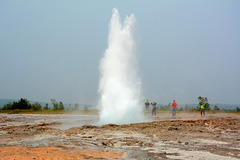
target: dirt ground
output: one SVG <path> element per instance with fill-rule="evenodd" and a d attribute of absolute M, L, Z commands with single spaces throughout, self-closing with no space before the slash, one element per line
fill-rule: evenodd
<path fill-rule="evenodd" d="M 98 116 L 62 115 L 46 115 L 24 114 L 0 114 L 0 159 L 13 159 L 17 160 L 24 159 L 115 159 L 173 159 L 179 160 L 184 159 L 199 159 L 197 160 L 214 159 L 222 160 L 229 159 L 240 159 L 240 114 L 232 113 L 219 113 L 213 114 L 208 113 L 203 119 L 198 113 L 180 113 L 175 117 L 171 117 L 170 113 L 160 113 L 154 117 L 148 116 L 148 122 L 123 125 L 110 124 L 101 126 L 93 126 L 98 120 Z"/>

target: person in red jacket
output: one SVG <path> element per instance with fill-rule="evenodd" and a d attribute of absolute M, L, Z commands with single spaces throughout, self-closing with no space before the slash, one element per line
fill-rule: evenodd
<path fill-rule="evenodd" d="M 177 102 L 176 104 L 175 100 L 173 100 L 172 107 L 172 116 L 176 116 L 176 112 Z"/>

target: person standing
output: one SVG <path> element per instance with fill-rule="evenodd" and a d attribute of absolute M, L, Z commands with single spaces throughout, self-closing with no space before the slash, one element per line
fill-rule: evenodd
<path fill-rule="evenodd" d="M 176 112 L 177 102 L 176 104 L 175 100 L 173 100 L 172 107 L 172 116 L 176 116 Z"/>
<path fill-rule="evenodd" d="M 200 108 L 201 116 L 205 116 L 205 104 L 203 102 L 199 102 Z"/>
<path fill-rule="evenodd" d="M 155 115 L 156 117 L 156 107 L 157 103 L 156 102 L 152 102 L 154 103 L 151 103 L 152 107 L 152 116 Z"/>
<path fill-rule="evenodd" d="M 147 115 L 149 112 L 149 108 L 150 102 L 149 104 L 148 99 L 145 103 L 145 108 Z"/>

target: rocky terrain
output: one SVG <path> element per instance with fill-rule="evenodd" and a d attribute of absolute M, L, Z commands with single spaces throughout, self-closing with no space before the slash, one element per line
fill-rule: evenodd
<path fill-rule="evenodd" d="M 209 114 L 202 119 L 199 114 L 191 113 L 180 113 L 174 118 L 167 114 L 163 114 L 159 113 L 156 117 L 148 117 L 149 122 L 120 125 L 111 124 L 100 126 L 93 125 L 98 121 L 98 116 L 57 115 L 13 114 L 0 114 L 0 159 L 14 159 L 18 160 L 23 159 L 195 159 L 216 159 L 220 160 L 231 159 L 240 159 L 240 114 L 230 113 L 225 113 Z"/>

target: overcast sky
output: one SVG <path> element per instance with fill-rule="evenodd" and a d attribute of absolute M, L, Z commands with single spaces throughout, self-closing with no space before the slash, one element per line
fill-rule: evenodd
<path fill-rule="evenodd" d="M 113 8 L 118 8 L 122 21 L 127 15 L 134 14 L 137 20 L 137 39 L 138 43 L 137 54 L 139 61 L 139 73 L 142 80 L 143 100 L 147 99 L 161 103 L 169 103 L 174 99 L 179 103 L 197 103 L 197 96 L 208 97 L 210 103 L 222 103 L 239 104 L 240 90 L 240 0 L 199 0 L 195 1 L 183 0 L 162 1 L 158 0 L 141 1 L 137 0 L 107 0 L 103 1 L 93 0 L 21 0 L 0 0 L 0 98 L 25 98 L 32 100 L 49 102 L 51 98 L 67 103 L 96 104 L 98 101 L 99 63 L 107 46 L 108 28 Z"/>

